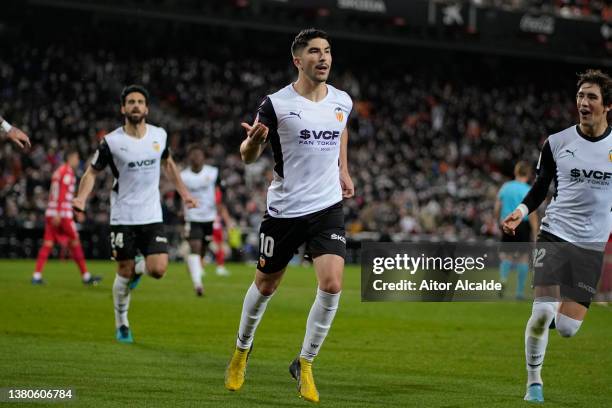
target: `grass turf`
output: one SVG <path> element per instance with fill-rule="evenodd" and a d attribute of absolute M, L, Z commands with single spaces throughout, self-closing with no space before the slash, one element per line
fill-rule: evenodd
<path fill-rule="evenodd" d="M 315 293 L 315 276 L 310 268 L 290 267 L 259 328 L 243 389 L 232 394 L 223 388 L 224 369 L 234 345 L 243 296 L 252 279 L 254 267 L 230 264 L 231 277 L 219 277 L 209 271 L 205 278 L 206 297 L 195 298 L 184 264 L 171 264 L 166 277 L 159 282 L 145 277 L 131 297 L 130 321 L 136 343 L 130 346 L 115 342 L 111 289 L 115 267 L 112 262 L 88 262 L 91 272 L 105 277 L 98 287 L 83 287 L 73 263 L 50 261 L 45 271 L 46 286 L 34 287 L 29 282 L 33 261 L 0 261 L 0 388 L 75 388 L 77 400 L 67 405 L 99 407 L 123 406 L 298 407 L 310 404 L 297 398 L 295 384 L 288 374 L 288 365 L 300 350 L 306 317 Z M 530 303 L 360 303 L 359 268 L 348 267 L 345 276 L 345 287 L 334 325 L 315 364 L 315 375 L 323 407 L 380 407 L 403 406 L 428 407 L 523 407 L 524 382 L 523 329 L 530 312 Z M 577 337 L 567 340 L 551 332 L 544 371 L 546 405 L 564 407 L 610 407 L 612 308 L 592 307 Z M 41 406 L 22 402 L 19 406 Z"/>

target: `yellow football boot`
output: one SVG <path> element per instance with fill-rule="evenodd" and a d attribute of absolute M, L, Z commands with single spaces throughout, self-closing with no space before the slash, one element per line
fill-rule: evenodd
<path fill-rule="evenodd" d="M 244 382 L 247 363 L 252 347 L 249 349 L 241 349 L 236 347 L 226 370 L 225 377 L 225 387 L 231 391 L 236 391 L 240 389 Z"/>
<path fill-rule="evenodd" d="M 289 368 L 289 371 L 292 377 L 296 380 L 298 384 L 297 386 L 300 397 L 308 401 L 318 403 L 319 401 L 319 395 L 314 380 L 312 370 L 312 362 L 298 356 L 291 364 Z"/>

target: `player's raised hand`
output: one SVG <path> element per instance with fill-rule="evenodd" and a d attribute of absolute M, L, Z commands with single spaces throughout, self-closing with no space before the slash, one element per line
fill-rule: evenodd
<path fill-rule="evenodd" d="M 252 126 L 245 122 L 241 123 L 241 126 L 247 131 L 247 136 L 252 143 L 260 145 L 266 142 L 269 130 L 268 127 L 258 121 L 258 116 Z"/>
<path fill-rule="evenodd" d="M 75 211 L 80 212 L 84 212 L 85 210 L 85 201 L 84 199 L 77 196 L 72 201 L 72 206 Z"/>
<path fill-rule="evenodd" d="M 515 235 L 515 230 L 521 222 L 522 218 L 524 217 L 522 212 L 518 209 L 516 209 L 504 219 L 502 223 L 502 228 L 505 233 L 511 235 Z"/>
<path fill-rule="evenodd" d="M 189 209 L 198 207 L 199 205 L 198 201 L 192 196 L 188 193 L 183 197 L 182 198 L 184 202 L 186 207 Z"/>
<path fill-rule="evenodd" d="M 14 142 L 18 146 L 22 149 L 31 147 L 31 143 L 28 136 L 22 131 L 18 127 L 13 126 L 7 134 L 8 138 Z"/>

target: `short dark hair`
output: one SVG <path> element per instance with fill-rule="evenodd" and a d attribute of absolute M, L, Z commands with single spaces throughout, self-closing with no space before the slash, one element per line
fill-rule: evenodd
<path fill-rule="evenodd" d="M 121 106 L 125 105 L 125 101 L 127 97 L 130 93 L 136 92 L 141 93 L 144 97 L 145 98 L 145 102 L 148 106 L 149 96 L 149 94 L 147 90 L 143 86 L 134 84 L 124 87 L 123 89 L 120 96 Z"/>
<path fill-rule="evenodd" d="M 600 88 L 604 107 L 612 103 L 612 79 L 609 75 L 605 73 L 600 70 L 590 69 L 582 73 L 578 73 L 578 77 L 577 88 L 578 89 L 585 83 L 590 83 L 598 85 Z"/>
<path fill-rule="evenodd" d="M 65 161 L 68 160 L 68 159 L 71 155 L 76 154 L 80 156 L 80 153 L 78 149 L 74 147 L 70 147 L 65 151 L 63 156 Z"/>
<path fill-rule="evenodd" d="M 196 143 L 192 143 L 194 144 L 189 145 L 187 149 L 187 154 L 190 154 L 194 151 L 198 150 L 205 154 L 205 150 L 202 144 Z"/>
<path fill-rule="evenodd" d="M 327 40 L 329 43 L 329 36 L 325 31 L 313 28 L 308 28 L 299 32 L 294 39 L 291 47 L 291 51 L 292 55 L 296 55 L 297 52 L 306 47 L 309 41 L 316 38 L 321 38 Z"/>

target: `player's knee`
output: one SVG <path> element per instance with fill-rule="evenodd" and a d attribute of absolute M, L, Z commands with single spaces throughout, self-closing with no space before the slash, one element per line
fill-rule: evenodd
<path fill-rule="evenodd" d="M 574 319 L 560 313 L 556 317 L 556 323 L 555 321 L 556 328 L 559 334 L 563 337 L 573 337 L 577 333 L 580 328 L 582 321 Z"/>
<path fill-rule="evenodd" d="M 333 294 L 339 293 L 342 289 L 342 282 L 338 280 L 326 280 L 328 281 L 323 281 L 319 283 L 319 288 L 323 291 L 328 293 Z"/>
<path fill-rule="evenodd" d="M 45 240 L 43 243 L 44 246 L 49 247 L 53 247 L 54 242 L 53 241 Z"/>
<path fill-rule="evenodd" d="M 147 268 L 148 273 L 152 278 L 156 279 L 160 279 L 165 275 L 166 269 L 165 267 L 159 266 L 158 267 L 157 265 L 150 268 L 151 269 Z"/>
<path fill-rule="evenodd" d="M 531 317 L 529 320 L 528 325 L 531 336 L 537 337 L 541 336 L 548 328 L 556 313 L 558 304 L 557 302 L 536 300 L 533 304 Z"/>
<path fill-rule="evenodd" d="M 267 280 L 263 281 L 257 282 L 256 283 L 257 288 L 261 295 L 265 296 L 269 296 L 273 294 L 276 290 L 278 286 L 278 282 L 274 281 Z"/>

